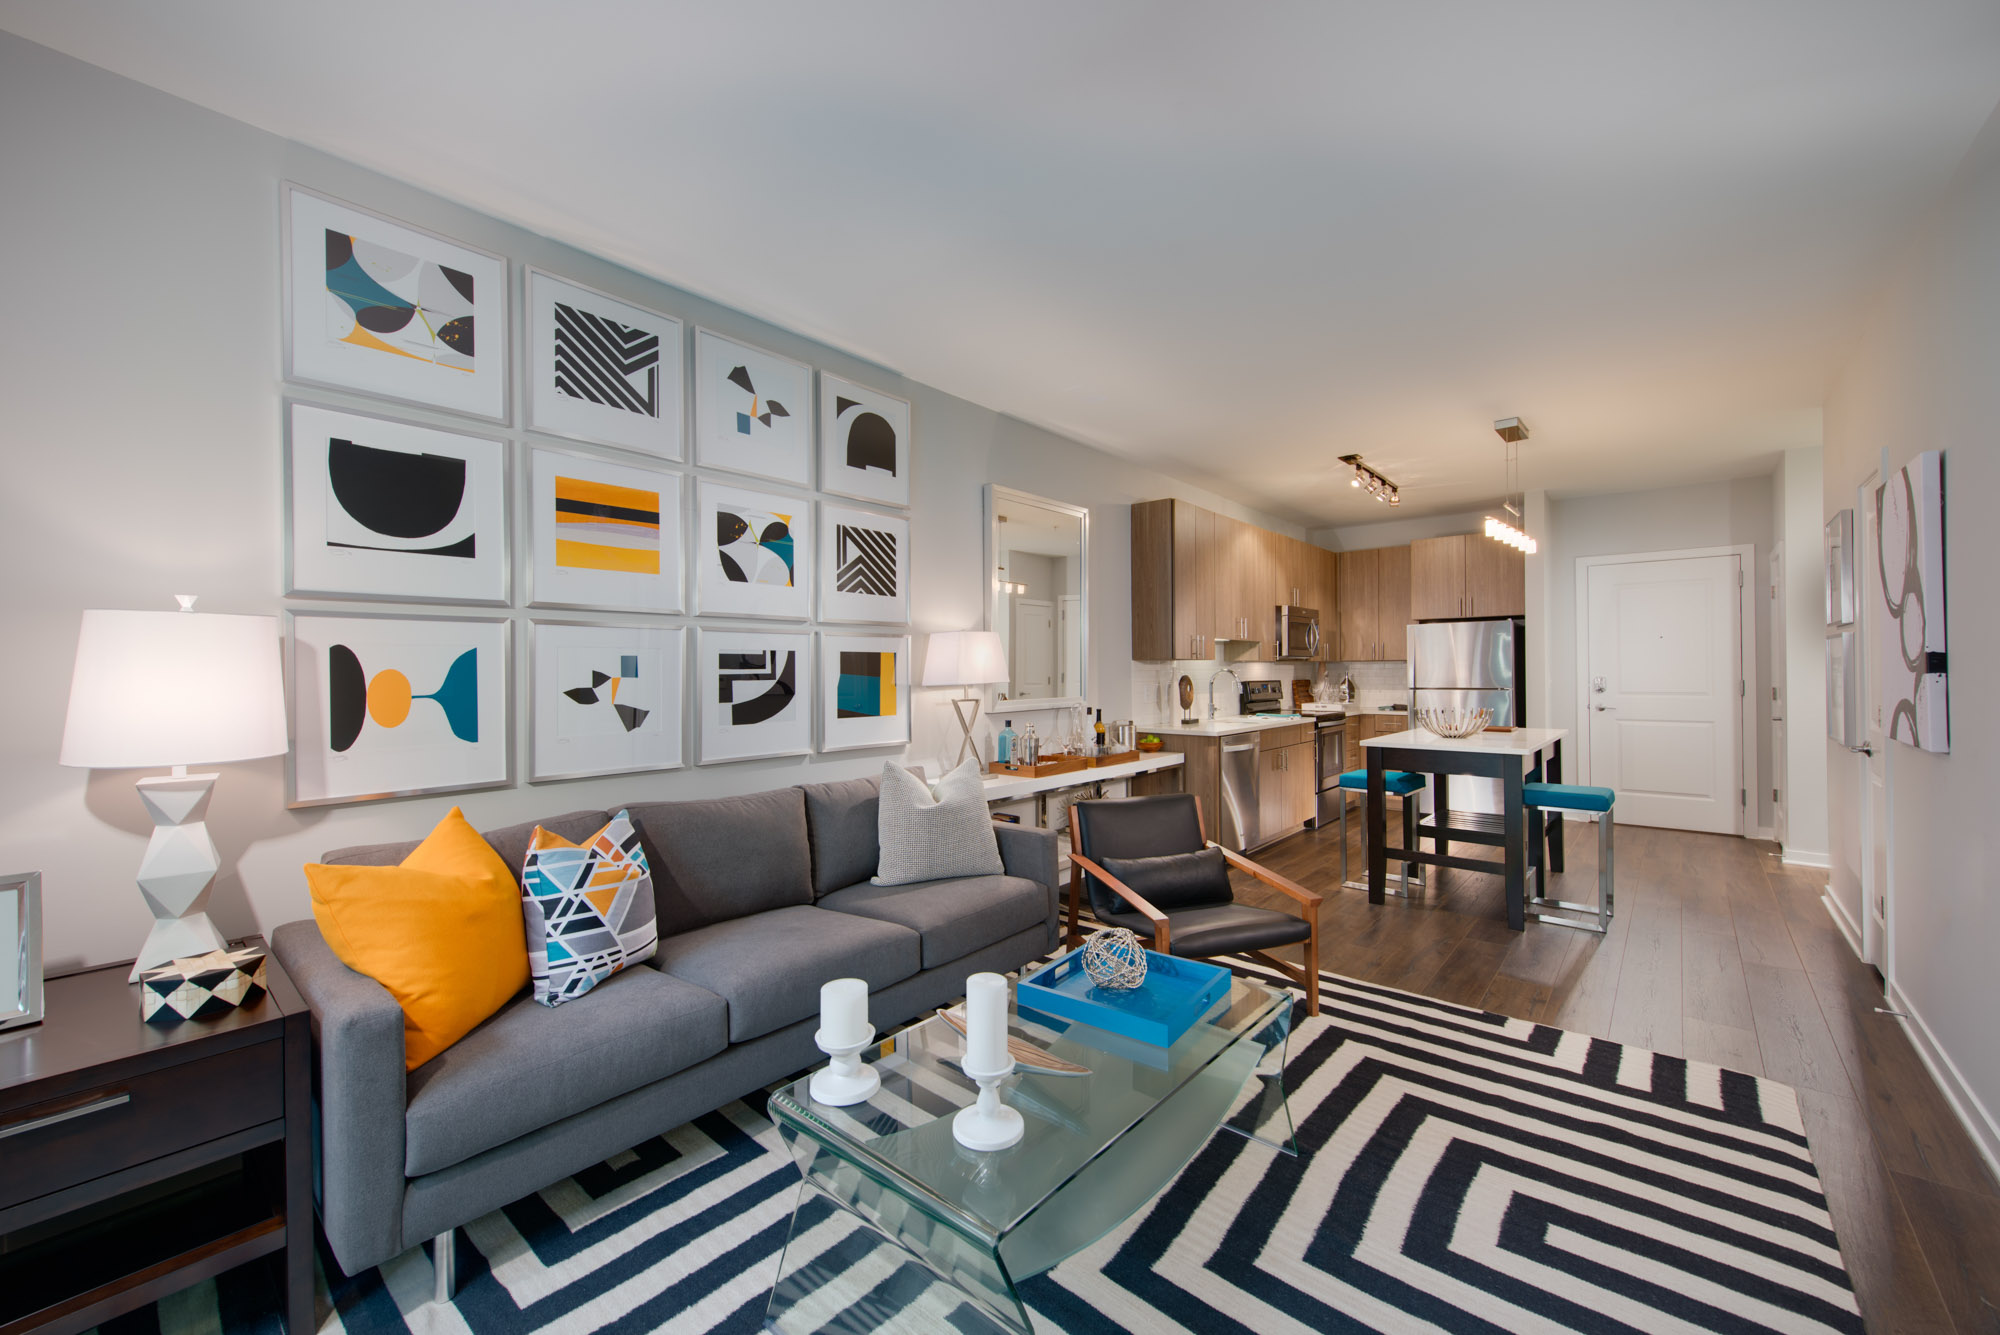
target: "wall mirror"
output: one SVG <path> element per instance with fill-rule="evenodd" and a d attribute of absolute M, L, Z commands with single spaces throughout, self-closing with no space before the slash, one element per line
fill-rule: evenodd
<path fill-rule="evenodd" d="M 40 1022 L 43 1012 L 41 942 L 40 923 L 40 876 L 39 872 L 0 877 L 0 1031 Z"/>
<path fill-rule="evenodd" d="M 985 489 L 987 529 L 986 569 L 990 582 L 986 627 L 999 633 L 1007 649 L 1010 680 L 1002 686 L 1003 698 L 1059 707 L 1084 703 L 1088 693 L 1088 509 L 990 484 Z"/>

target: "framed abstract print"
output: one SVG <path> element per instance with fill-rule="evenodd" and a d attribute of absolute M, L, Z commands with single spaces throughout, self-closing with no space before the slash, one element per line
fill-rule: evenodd
<path fill-rule="evenodd" d="M 677 627 L 587 624 L 539 621 L 532 623 L 530 686 L 531 715 L 528 776 L 530 782 L 680 768 L 682 764 L 683 681 L 686 631 Z"/>
<path fill-rule="evenodd" d="M 826 752 L 869 747 L 904 746 L 910 742 L 910 641 L 908 637 L 820 635 L 820 751 Z"/>
<path fill-rule="evenodd" d="M 502 421 L 508 420 L 507 364 L 510 349 L 506 259 L 288 184 L 283 189 L 285 375 L 290 378 Z"/>
<path fill-rule="evenodd" d="M 1877 569 L 1872 572 L 1879 640 L 1880 681 L 1874 684 L 1885 733 L 1892 739 L 1928 752 L 1949 752 L 1944 466 L 1942 451 L 1924 451 L 1885 478 L 1875 510 Z"/>
<path fill-rule="evenodd" d="M 820 621 L 907 624 L 909 617 L 909 521 L 822 501 L 819 515 Z"/>
<path fill-rule="evenodd" d="M 743 616 L 804 620 L 811 616 L 812 501 L 799 497 L 733 488 L 702 479 L 698 485 L 694 544 L 698 590 L 698 610 L 702 615 Z"/>
<path fill-rule="evenodd" d="M 909 402 L 822 372 L 820 379 L 820 460 L 821 490 L 838 495 L 901 507 L 910 504 L 911 410 Z"/>
<path fill-rule="evenodd" d="M 528 373 L 527 425 L 530 429 L 592 443 L 624 448 L 675 461 L 683 459 L 683 322 L 529 267 L 526 273 Z"/>
<path fill-rule="evenodd" d="M 674 613 L 684 610 L 682 475 L 628 465 L 568 451 L 529 447 L 530 605 Z"/>
<path fill-rule="evenodd" d="M 286 593 L 295 595 L 505 605 L 509 598 L 507 446 L 498 440 L 296 402 L 288 403 L 285 466 L 287 496 Z"/>
<path fill-rule="evenodd" d="M 761 631 L 725 631 L 702 629 L 696 631 L 696 691 L 700 765 L 808 753 L 811 744 L 810 663 L 811 637 L 803 632 Z"/>
<path fill-rule="evenodd" d="M 288 806 L 301 807 L 510 785 L 512 781 L 509 666 L 510 622 L 504 619 L 424 618 L 375 614 L 329 614 L 288 612 L 288 669 L 293 746 L 288 758 Z"/>
<path fill-rule="evenodd" d="M 810 415 L 811 367 L 698 327 L 695 334 L 695 461 L 702 465 L 802 485 L 810 483 Z"/>

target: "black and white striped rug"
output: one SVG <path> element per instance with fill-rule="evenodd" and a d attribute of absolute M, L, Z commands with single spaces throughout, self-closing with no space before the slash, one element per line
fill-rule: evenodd
<path fill-rule="evenodd" d="M 1104 1240 L 1021 1286 L 1039 1329 L 1074 1335 L 1294 1331 L 1863 1331 L 1791 1088 L 1763 1079 L 1327 975 L 1321 1018 L 1297 1020 L 1288 1051 L 1287 1082 L 1302 1155 L 1292 1160 L 1234 1134 L 1218 1134 L 1159 1197 Z M 762 1112 L 739 1102 L 471 1224 L 459 1236 L 460 1295 L 448 1308 L 429 1304 L 432 1268 L 423 1248 L 355 1278 L 327 1272 L 322 1331 L 370 1335 L 440 1332 L 756 1332 L 799 1194 L 799 1175 Z M 840 1280 L 849 1327 L 941 1331 L 978 1327 L 911 1266 L 890 1264 L 847 1217 L 823 1206 L 799 1244 Z M 104 1327 L 117 1335 L 278 1334 L 275 1297 L 252 1266 Z"/>

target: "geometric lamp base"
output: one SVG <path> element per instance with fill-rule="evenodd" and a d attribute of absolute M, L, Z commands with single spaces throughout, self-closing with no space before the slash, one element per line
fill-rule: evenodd
<path fill-rule="evenodd" d="M 205 912 L 220 858 L 205 825 L 206 810 L 217 774 L 188 775 L 183 772 L 168 776 L 151 777 L 137 781 L 138 794 L 156 823 L 139 869 L 138 886 L 156 920 L 137 956 L 129 981 L 137 982 L 142 972 L 181 957 L 201 955 L 224 948 L 226 943 Z"/>

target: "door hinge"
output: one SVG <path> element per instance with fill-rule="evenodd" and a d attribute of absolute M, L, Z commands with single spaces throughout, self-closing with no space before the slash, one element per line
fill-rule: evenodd
<path fill-rule="evenodd" d="M 1772 790 L 1772 802 L 1774 806 L 1778 805 L 1780 801 L 1780 796 L 1779 789 L 1775 787 Z"/>
<path fill-rule="evenodd" d="M 1744 571 L 1739 568 L 1738 575 L 1739 588 L 1744 587 L 1745 581 Z"/>
<path fill-rule="evenodd" d="M 1744 698 L 1747 694 L 1747 683 L 1739 678 L 1739 698 Z"/>
<path fill-rule="evenodd" d="M 1739 788 L 1739 805 L 1747 808 L 1747 789 Z"/>

